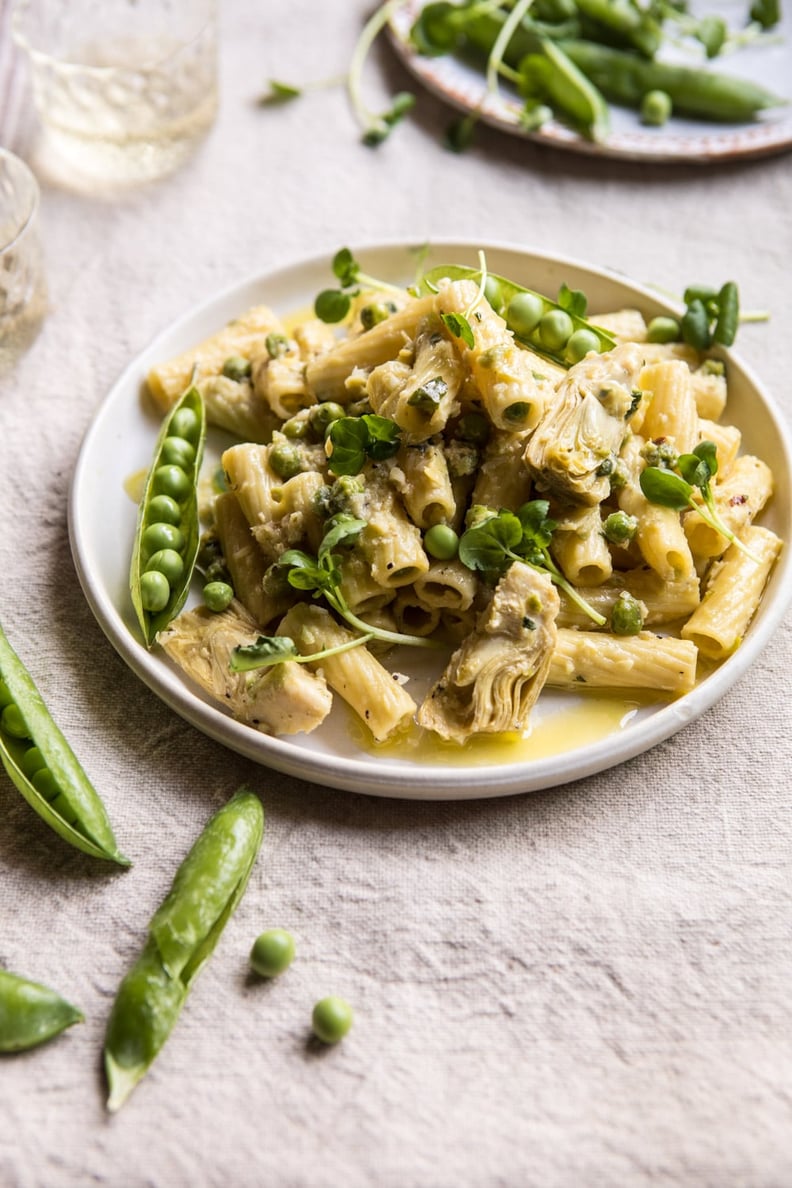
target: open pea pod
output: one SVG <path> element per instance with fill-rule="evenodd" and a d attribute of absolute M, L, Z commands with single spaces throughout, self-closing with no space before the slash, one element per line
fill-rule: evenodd
<path fill-rule="evenodd" d="M 53 990 L 4 970 L 0 970 L 0 1052 L 13 1052 L 27 1050 L 47 1041 L 75 1023 L 84 1021 L 84 1015 Z"/>
<path fill-rule="evenodd" d="M 119 850 L 103 803 L 46 706 L 31 676 L 12 648 L 0 626 L 0 759 L 11 780 L 36 813 L 63 839 L 86 854 L 126 866 L 131 865 Z"/>
<path fill-rule="evenodd" d="M 109 1019 L 104 1054 L 106 1073 L 110 1090 L 108 1109 L 117 1110 L 144 1076 L 175 1025 L 193 981 L 213 951 L 226 924 L 244 893 L 263 837 L 264 819 L 260 801 L 253 793 L 241 788 L 210 820 L 176 873 L 170 892 L 150 922 L 148 940 L 140 957 L 121 983 Z"/>
<path fill-rule="evenodd" d="M 616 342 L 608 332 L 585 319 L 570 306 L 565 307 L 542 294 L 526 288 L 496 274 L 488 273 L 486 294 L 490 303 L 504 319 L 517 340 L 563 367 L 570 367 L 592 349 L 601 353 L 614 349 Z M 467 279 L 480 284 L 481 270 L 472 267 L 453 265 L 440 265 L 425 273 L 418 288 L 424 293 L 435 291 L 440 280 L 446 278 L 453 281 Z"/>
<path fill-rule="evenodd" d="M 187 597 L 199 546 L 198 484 L 206 431 L 204 402 L 198 390 L 191 385 L 185 392 L 164 420 L 157 439 L 139 508 L 130 569 L 130 593 L 146 645 L 151 648 L 157 636 L 179 612 Z"/>

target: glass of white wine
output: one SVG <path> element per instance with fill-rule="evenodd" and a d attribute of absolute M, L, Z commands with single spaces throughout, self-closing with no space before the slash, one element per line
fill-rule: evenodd
<path fill-rule="evenodd" d="M 0 375 L 8 371 L 35 337 L 46 309 L 47 295 L 41 247 L 38 230 L 39 188 L 33 173 L 23 161 L 7 150 L 0 148 Z"/>
<path fill-rule="evenodd" d="M 18 0 L 13 14 L 13 37 L 27 54 L 30 63 L 34 101 L 44 135 L 44 151 L 82 176 L 114 182 L 144 181 L 164 175 L 182 164 L 214 122 L 217 106 L 217 26 L 214 0 L 65 0 Z"/>

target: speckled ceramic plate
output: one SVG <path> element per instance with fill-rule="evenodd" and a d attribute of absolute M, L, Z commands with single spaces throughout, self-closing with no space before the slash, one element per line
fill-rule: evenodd
<path fill-rule="evenodd" d="M 509 97 L 505 86 L 497 97 L 487 95 L 482 72 L 452 56 L 434 58 L 417 55 L 409 43 L 409 30 L 423 6 L 422 0 L 408 0 L 391 17 L 391 42 L 409 69 L 426 87 L 465 115 L 479 109 L 481 121 L 522 138 L 589 155 L 650 162 L 678 161 L 705 162 L 755 157 L 779 152 L 792 146 L 792 105 L 767 111 L 754 123 L 714 123 L 691 119 L 671 118 L 666 125 L 656 128 L 643 126 L 636 112 L 611 104 L 611 132 L 603 142 L 591 142 L 553 119 L 536 132 L 525 132 L 518 123 L 518 104 Z M 748 47 L 706 63 L 689 53 L 672 55 L 674 60 L 749 79 L 792 102 L 792 15 L 786 13 L 771 43 Z M 716 10 L 736 29 L 744 22 L 748 5 L 740 0 L 718 5 Z M 713 12 L 715 5 L 698 5 L 702 11 Z"/>
<path fill-rule="evenodd" d="M 592 774 L 631 758 L 671 735 L 715 704 L 754 660 L 780 621 L 792 586 L 792 552 L 786 549 L 774 572 L 760 608 L 740 649 L 690 693 L 671 703 L 642 704 L 623 698 L 592 698 L 545 689 L 533 713 L 531 736 L 509 745 L 490 741 L 464 748 L 436 742 L 376 749 L 339 699 L 325 723 L 310 735 L 274 738 L 239 723 L 187 681 L 157 646 L 149 652 L 141 642 L 127 587 L 137 508 L 125 491 L 125 481 L 148 466 L 160 422 L 143 395 L 147 369 L 197 343 L 254 304 L 267 303 L 284 315 L 305 309 L 330 278 L 329 254 L 244 281 L 192 310 L 162 332 L 127 368 L 103 402 L 82 445 L 70 492 L 69 527 L 73 556 L 84 592 L 99 623 L 124 660 L 158 696 L 201 731 L 254 761 L 318 783 L 377 795 L 419 799 L 463 799 L 500 796 L 552 786 Z M 540 291 L 555 293 L 563 282 L 585 290 L 594 313 L 634 305 L 649 314 L 673 309 L 651 292 L 612 274 L 572 261 L 495 244 L 444 242 L 433 245 L 426 266 L 453 262 L 478 266 L 478 248 L 485 248 L 489 269 Z M 762 521 L 789 541 L 792 532 L 789 489 L 792 452 L 783 424 L 757 380 L 731 355 L 729 419 L 742 428 L 744 449 L 762 456 L 775 470 L 776 494 Z M 354 249 L 366 272 L 406 285 L 414 276 L 415 256 L 404 243 Z M 417 666 L 415 649 L 387 658 L 392 671 L 411 674 L 410 690 L 418 702 L 434 674 Z M 210 443 L 216 455 L 224 441 L 216 436 Z"/>

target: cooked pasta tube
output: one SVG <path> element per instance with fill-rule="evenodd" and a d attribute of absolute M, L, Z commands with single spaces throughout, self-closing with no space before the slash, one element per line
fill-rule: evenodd
<path fill-rule="evenodd" d="M 761 459 L 748 455 L 737 458 L 722 482 L 715 482 L 712 488 L 716 510 L 726 527 L 737 536 L 741 536 L 743 532 L 765 505 L 772 494 L 772 471 Z M 694 510 L 684 516 L 684 528 L 691 550 L 696 556 L 710 558 L 722 555 L 728 546 L 728 539 L 704 521 Z"/>
<path fill-rule="evenodd" d="M 682 360 L 671 360 L 646 365 L 639 376 L 639 387 L 652 395 L 642 422 L 641 431 L 644 436 L 651 439 L 670 439 L 679 454 L 691 452 L 699 439 L 698 413 L 692 389 L 690 368 Z"/>
<path fill-rule="evenodd" d="M 477 590 L 477 581 L 474 573 L 459 561 L 455 559 L 450 561 L 433 560 L 426 572 L 416 578 L 414 585 L 416 595 L 425 606 L 462 612 L 471 606 Z"/>
<path fill-rule="evenodd" d="M 351 497 L 350 504 L 354 513 L 366 521 L 366 527 L 361 531 L 357 545 L 368 562 L 374 579 L 381 587 L 393 589 L 410 584 L 429 568 L 429 560 L 423 548 L 420 531 L 408 518 L 394 489 L 387 477 L 387 472 L 375 467 L 369 472 L 364 491 Z"/>
<path fill-rule="evenodd" d="M 523 459 L 526 437 L 522 434 L 494 432 L 485 450 L 484 460 L 478 472 L 470 504 L 497 509 L 502 507 L 515 511 L 531 497 L 531 474 Z"/>
<path fill-rule="evenodd" d="M 642 343 L 646 341 L 647 325 L 643 316 L 639 310 L 631 308 L 626 308 L 610 312 L 591 316 L 592 323 L 608 332 L 618 343 L 627 342 L 638 342 Z"/>
<path fill-rule="evenodd" d="M 336 339 L 333 327 L 317 318 L 311 318 L 296 325 L 293 330 L 293 338 L 298 348 L 301 357 L 304 362 L 312 360 L 326 353 L 335 347 Z"/>
<path fill-rule="evenodd" d="M 531 709 L 544 684 L 556 638 L 555 620 L 559 604 L 558 596 L 549 576 L 515 561 L 500 579 L 488 607 L 479 615 L 474 632 L 466 638 L 452 656 L 443 674 L 422 703 L 417 718 L 418 724 L 437 733 L 444 738 L 462 743 L 474 734 L 524 730 Z"/>
<path fill-rule="evenodd" d="M 547 685 L 559 688 L 624 689 L 643 689 L 677 695 L 687 692 L 695 686 L 697 649 L 690 641 L 660 636 L 647 632 L 632 636 L 619 636 L 559 627 L 547 678 Z"/>
<path fill-rule="evenodd" d="M 324 486 L 323 475 L 314 471 L 306 471 L 287 480 L 272 490 L 273 516 L 268 522 L 253 527 L 253 534 L 265 554 L 278 556 L 287 548 L 307 546 L 313 553 L 317 550 L 323 534 L 323 525 L 317 510 L 317 499 Z"/>
<path fill-rule="evenodd" d="M 442 282 L 436 299 L 438 313 L 463 315 L 473 306 L 472 322 L 474 346 L 470 347 L 460 338 L 454 338 L 455 348 L 470 371 L 492 422 L 497 428 L 513 431 L 529 431 L 538 424 L 552 391 L 550 383 L 536 377 L 531 360 L 515 341 L 505 322 L 484 299 L 476 305 L 478 286 L 471 280 Z"/>
<path fill-rule="evenodd" d="M 602 531 L 602 520 L 599 506 L 573 509 L 560 521 L 551 541 L 551 552 L 564 575 L 573 585 L 597 586 L 607 580 L 613 569 L 611 554 Z"/>
<path fill-rule="evenodd" d="M 319 726 L 330 711 L 332 699 L 323 676 L 306 671 L 305 665 L 290 662 L 275 665 L 253 674 L 233 673 L 230 667 L 231 652 L 237 646 L 250 643 L 259 626 L 236 601 L 225 612 L 215 613 L 203 607 L 180 614 L 158 638 L 168 655 L 190 678 L 237 719 L 264 732 L 278 735 L 308 732 Z"/>
<path fill-rule="evenodd" d="M 265 446 L 245 442 L 231 447 L 223 452 L 221 462 L 230 487 L 236 495 L 244 514 L 252 528 L 268 523 L 272 518 L 275 506 L 272 496 L 273 489 L 281 482 L 267 464 L 267 450 Z"/>
<path fill-rule="evenodd" d="M 350 610 L 357 614 L 364 614 L 367 618 L 373 610 L 379 609 L 389 604 L 396 594 L 392 588 L 384 588 L 373 576 L 369 564 L 360 553 L 353 551 L 342 555 L 339 564 L 341 594 Z"/>
<path fill-rule="evenodd" d="M 460 642 L 470 635 L 475 630 L 476 615 L 472 607 L 465 611 L 459 612 L 444 607 L 440 612 L 440 620 L 443 631 L 451 641 Z"/>
<path fill-rule="evenodd" d="M 361 335 L 340 341 L 328 352 L 308 362 L 306 368 L 306 382 L 309 390 L 320 400 L 347 404 L 352 397 L 346 383 L 355 371 L 368 372 L 379 365 L 397 357 L 402 349 L 414 339 L 420 322 L 434 310 L 434 295 L 429 295 L 409 302 L 400 310 Z"/>
<path fill-rule="evenodd" d="M 253 359 L 252 376 L 254 391 L 261 401 L 267 405 L 280 420 L 287 420 L 301 410 L 316 403 L 316 398 L 308 389 L 305 378 L 305 364 L 294 342 L 294 350 L 272 357 L 266 351 Z"/>
<path fill-rule="evenodd" d="M 324 659 L 311 667 L 321 672 L 329 684 L 351 707 L 368 727 L 376 741 L 384 741 L 410 719 L 416 708 L 415 702 L 384 666 L 362 645 L 344 652 Z M 315 605 L 299 604 L 289 611 L 278 627 L 278 634 L 290 637 L 300 652 L 305 655 L 340 646 L 355 639 L 355 634 L 336 623 L 329 612 Z"/>
<path fill-rule="evenodd" d="M 731 469 L 738 456 L 741 443 L 741 432 L 736 426 L 724 425 L 708 419 L 699 418 L 699 441 L 712 441 L 716 448 L 718 467 L 718 479 L 722 482 Z"/>
<path fill-rule="evenodd" d="M 437 630 L 440 620 L 440 610 L 436 607 L 427 606 L 416 594 L 414 587 L 405 587 L 399 590 L 392 604 L 392 608 L 397 625 L 399 631 L 421 637 L 427 637 L 433 634 Z"/>
<path fill-rule="evenodd" d="M 771 569 L 781 550 L 782 542 L 772 531 L 758 526 L 750 526 L 741 533 L 740 540 L 759 560 L 758 564 L 733 544 L 728 548 L 722 561 L 715 566 L 699 607 L 690 617 L 681 630 L 682 638 L 693 642 L 703 655 L 714 660 L 722 660 L 734 652 L 741 642 L 758 606 Z"/>
<path fill-rule="evenodd" d="M 636 569 L 616 572 L 602 585 L 594 587 L 578 587 L 579 594 L 597 611 L 608 619 L 615 602 L 621 592 L 626 591 L 644 605 L 645 626 L 659 626 L 675 622 L 691 614 L 700 603 L 700 586 L 695 572 L 684 578 L 666 582 L 653 570 L 646 566 Z M 566 627 L 591 627 L 591 619 L 561 590 L 561 606 L 558 617 L 558 625 Z"/>
<path fill-rule="evenodd" d="M 404 477 L 404 482 L 398 486 L 407 511 L 412 520 L 419 528 L 426 529 L 438 523 L 451 523 L 457 514 L 456 502 L 444 452 L 439 444 L 428 442 L 420 446 L 402 447 L 397 458 L 397 465 Z M 391 473 L 393 477 L 396 472 L 394 468 Z"/>
<path fill-rule="evenodd" d="M 284 606 L 282 598 L 277 600 L 264 591 L 264 580 L 267 570 L 267 562 L 261 549 L 251 533 L 250 526 L 234 492 L 226 492 L 217 497 L 214 504 L 215 526 L 235 594 L 262 629 L 277 615 L 284 613 L 294 596 L 294 591 Z"/>
<path fill-rule="evenodd" d="M 698 412 L 700 417 L 712 420 L 718 420 L 726 407 L 728 390 L 725 375 L 715 373 L 705 368 L 697 368 L 691 374 L 691 387 Z"/>
<path fill-rule="evenodd" d="M 396 359 L 376 367 L 369 376 L 365 392 L 374 411 L 395 421 L 404 432 L 409 443 L 426 441 L 443 430 L 449 419 L 459 408 L 458 397 L 466 377 L 465 369 L 453 346 L 443 332 L 443 324 L 435 314 L 424 319 L 419 326 L 411 361 Z"/>
<path fill-rule="evenodd" d="M 257 306 L 249 310 L 239 318 L 227 324 L 222 330 L 181 354 L 151 368 L 147 378 L 148 388 L 161 409 L 166 410 L 172 406 L 191 381 L 194 369 L 198 367 L 198 378 L 220 374 L 224 363 L 230 357 L 239 356 L 248 359 L 262 348 L 266 336 L 271 333 L 283 333 L 283 327 L 279 318 L 267 306 Z"/>
<path fill-rule="evenodd" d="M 666 581 L 675 581 L 690 577 L 695 571 L 691 550 L 678 512 L 670 508 L 651 503 L 644 496 L 636 477 L 640 472 L 640 457 L 641 439 L 635 436 L 626 443 L 622 454 L 631 477 L 618 494 L 619 508 L 637 519 L 638 523 L 635 540 L 645 561 Z"/>

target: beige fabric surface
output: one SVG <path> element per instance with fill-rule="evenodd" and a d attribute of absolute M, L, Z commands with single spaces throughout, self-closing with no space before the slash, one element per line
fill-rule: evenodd
<path fill-rule="evenodd" d="M 6 40 L 8 5 L 0 5 L 0 137 L 39 171 L 51 310 L 35 346 L 0 385 L 0 618 L 104 797 L 132 870 L 113 872 L 73 851 L 46 830 L 3 776 L 0 785 L 0 965 L 56 987 L 86 1013 L 86 1022 L 44 1048 L 0 1061 L 0 1184 L 5 1188 L 276 1186 L 366 1188 L 782 1187 L 792 1183 L 792 1011 L 790 618 L 752 669 L 712 711 L 645 755 L 575 785 L 501 800 L 438 804 L 380 800 L 308 785 L 240 759 L 179 719 L 125 667 L 98 627 L 78 586 L 66 532 L 66 497 L 82 436 L 122 367 L 163 327 L 200 300 L 247 275 L 335 248 L 396 237 L 418 243 L 439 235 L 500 240 L 585 259 L 677 292 L 691 281 L 738 280 L 745 305 L 770 309 L 771 323 L 743 328 L 737 345 L 790 418 L 792 156 L 712 166 L 633 166 L 548 151 L 489 131 L 466 156 L 451 156 L 438 145 L 449 113 L 431 98 L 375 153 L 359 145 L 343 91 L 330 89 L 273 112 L 254 103 L 270 75 L 295 81 L 341 73 L 368 6 L 360 0 L 226 0 L 222 7 L 222 102 L 217 124 L 195 158 L 173 177 L 108 198 L 53 183 L 41 168 L 24 78 Z M 261 795 L 267 818 L 265 841 L 249 889 L 157 1063 L 118 1117 L 106 1116 L 100 1053 L 110 1002 L 177 865 L 209 815 L 244 781 Z M 282 980 L 266 985 L 248 977 L 247 954 L 254 935 L 272 925 L 294 931 L 299 957 Z M 326 993 L 342 993 L 356 1010 L 355 1027 L 341 1046 L 319 1051 L 307 1041 L 311 1004 Z M 366 73 L 374 105 L 410 81 L 383 45 Z"/>

